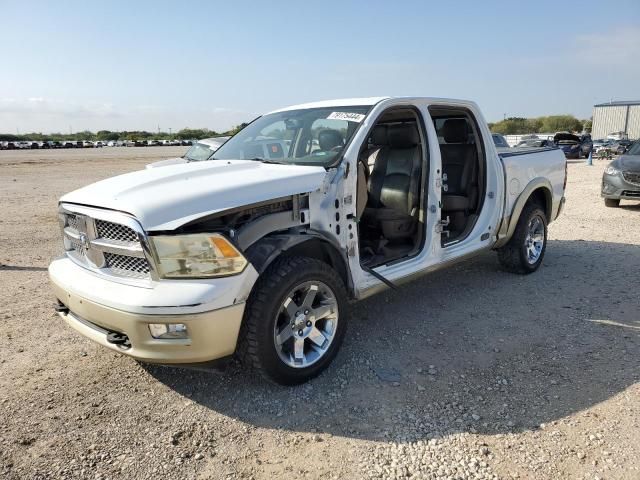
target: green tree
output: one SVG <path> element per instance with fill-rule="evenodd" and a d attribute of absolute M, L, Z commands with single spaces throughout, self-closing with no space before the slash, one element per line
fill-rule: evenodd
<path fill-rule="evenodd" d="M 115 141 L 119 139 L 120 138 L 120 134 L 118 132 L 114 132 L 106 130 L 101 130 L 96 133 L 96 139 L 102 141 Z"/>
<path fill-rule="evenodd" d="M 542 123 L 542 130 L 546 132 L 552 132 L 567 131 L 571 132 L 576 131 L 582 131 L 583 123 L 572 115 L 552 115 L 554 116 L 541 117 Z"/>

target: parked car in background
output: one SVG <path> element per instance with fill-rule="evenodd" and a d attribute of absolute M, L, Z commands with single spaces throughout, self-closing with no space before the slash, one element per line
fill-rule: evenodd
<path fill-rule="evenodd" d="M 510 148 L 510 147 L 504 136 L 501 134 L 496 133 L 492 133 L 492 136 L 494 144 L 497 148 Z"/>
<path fill-rule="evenodd" d="M 161 145 L 160 141 L 158 140 L 147 140 L 147 146 L 157 146 Z"/>
<path fill-rule="evenodd" d="M 633 143 L 631 140 L 621 140 L 614 142 L 611 146 L 611 150 L 612 148 L 613 152 L 619 155 L 624 154 L 630 147 Z"/>
<path fill-rule="evenodd" d="M 515 147 L 522 148 L 555 148 L 556 146 L 552 140 L 546 139 L 530 139 L 528 140 L 523 140 L 518 143 Z"/>
<path fill-rule="evenodd" d="M 223 137 L 217 137 L 200 140 L 193 144 L 186 153 L 182 157 L 172 158 L 151 163 L 146 166 L 146 168 L 154 168 L 184 163 L 209 160 L 216 150 L 230 138 L 228 135 Z"/>
<path fill-rule="evenodd" d="M 597 139 L 592 141 L 593 148 L 594 150 L 594 154 L 597 150 L 597 149 L 602 147 L 603 146 L 610 144 L 612 141 L 608 139 Z"/>
<path fill-rule="evenodd" d="M 593 149 L 593 144 L 592 139 L 590 134 L 584 134 L 580 136 L 581 154 L 586 158 L 592 153 Z"/>
<path fill-rule="evenodd" d="M 567 159 L 578 159 L 583 155 L 582 139 L 576 135 L 566 132 L 558 132 L 553 139 L 553 143 L 561 149 Z"/>
<path fill-rule="evenodd" d="M 628 135 L 624 132 L 622 131 L 618 131 L 620 132 L 613 132 L 607 135 L 607 139 L 613 140 L 616 141 L 621 140 L 628 139 Z"/>
<path fill-rule="evenodd" d="M 626 152 L 616 159 L 611 162 L 605 169 L 603 174 L 601 194 L 607 207 L 618 207 L 621 199 L 636 200 L 640 201 L 640 141 L 635 141 Z"/>

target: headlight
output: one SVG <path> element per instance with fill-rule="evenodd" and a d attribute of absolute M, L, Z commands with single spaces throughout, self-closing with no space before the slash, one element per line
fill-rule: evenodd
<path fill-rule="evenodd" d="M 620 172 L 616 168 L 610 165 L 605 168 L 605 173 L 609 175 L 616 175 Z"/>
<path fill-rule="evenodd" d="M 205 233 L 201 234 L 195 234 L 168 236 L 154 236 L 150 237 L 157 255 L 158 271 L 159 276 L 163 278 L 203 278 L 233 275 L 242 272 L 247 264 L 247 260 L 224 236 L 214 233 Z"/>

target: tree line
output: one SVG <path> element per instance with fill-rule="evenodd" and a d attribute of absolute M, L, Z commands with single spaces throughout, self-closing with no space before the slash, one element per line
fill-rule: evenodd
<path fill-rule="evenodd" d="M 546 133 L 550 133 L 563 131 L 574 132 L 591 131 L 591 120 L 581 120 L 571 115 L 555 115 L 532 118 L 510 117 L 498 122 L 488 124 L 492 132 L 506 135 L 511 134 Z"/>
<path fill-rule="evenodd" d="M 57 133 L 45 134 L 41 133 L 9 134 L 4 134 L 0 133 L 0 141 L 63 141 L 67 140 L 74 141 L 119 141 L 130 140 L 134 141 L 141 140 L 187 140 L 208 138 L 212 137 L 232 135 L 236 133 L 247 125 L 247 123 L 243 123 L 223 132 L 206 129 L 194 129 L 186 128 L 173 133 L 163 132 L 133 131 L 118 131 L 102 130 L 94 132 L 88 130 L 72 133 Z"/>

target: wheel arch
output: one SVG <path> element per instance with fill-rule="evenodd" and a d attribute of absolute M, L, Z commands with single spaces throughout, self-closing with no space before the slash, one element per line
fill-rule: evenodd
<path fill-rule="evenodd" d="M 552 186 L 549 180 L 544 178 L 539 177 L 530 181 L 518 197 L 515 203 L 511 214 L 506 217 L 498 240 L 493 248 L 498 248 L 506 244 L 513 235 L 524 207 L 532 201 L 538 203 L 544 210 L 547 222 L 551 221 L 553 207 Z"/>
<path fill-rule="evenodd" d="M 260 275 L 277 259 L 283 256 L 299 256 L 317 259 L 331 266 L 338 274 L 343 281 L 351 299 L 354 293 L 353 284 L 348 267 L 348 263 L 341 249 L 330 239 L 319 232 L 309 230 L 304 232 L 275 234 L 266 236 L 251 245 L 244 254 Z"/>

